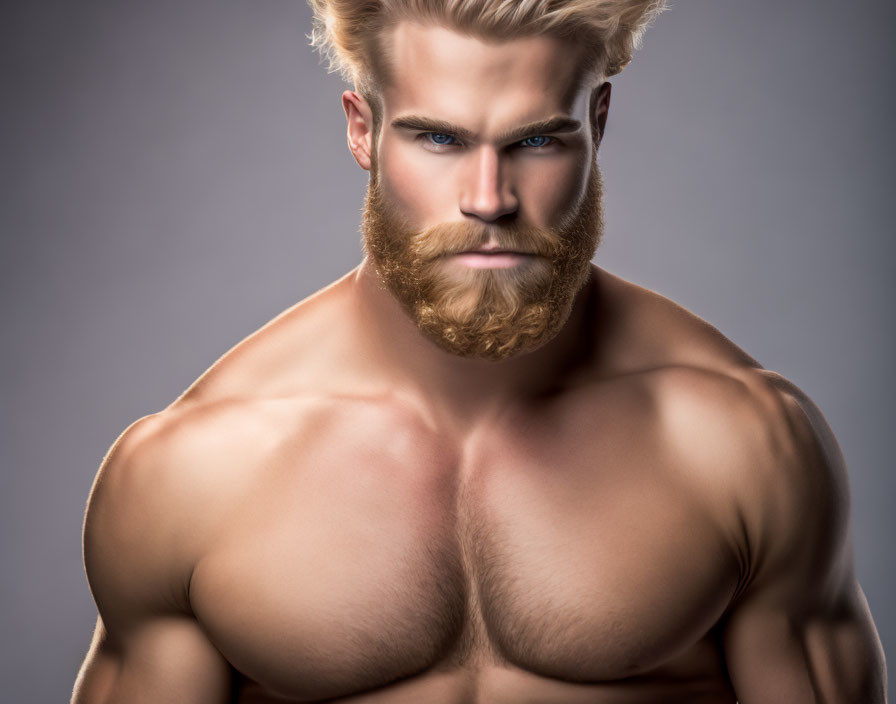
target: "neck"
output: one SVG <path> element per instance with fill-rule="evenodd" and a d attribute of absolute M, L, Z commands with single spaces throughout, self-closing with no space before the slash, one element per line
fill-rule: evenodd
<path fill-rule="evenodd" d="M 444 351 L 424 336 L 391 293 L 382 286 L 370 260 L 366 257 L 351 277 L 351 298 L 360 348 L 370 351 L 369 361 L 392 382 L 397 393 L 409 397 L 435 423 L 448 423 L 459 428 L 467 427 L 512 405 L 547 394 L 564 386 L 592 353 L 596 338 L 593 322 L 598 290 L 595 269 L 584 287 L 576 295 L 569 318 L 555 337 L 534 351 L 500 361 L 464 358 Z"/>

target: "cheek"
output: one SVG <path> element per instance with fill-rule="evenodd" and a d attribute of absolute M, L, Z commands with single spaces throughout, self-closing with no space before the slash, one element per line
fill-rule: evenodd
<path fill-rule="evenodd" d="M 456 202 L 456 195 L 453 190 L 454 176 L 451 172 L 452 164 L 447 160 L 436 159 L 427 154 L 421 154 L 421 149 L 412 143 L 399 142 L 391 143 L 384 141 L 378 157 L 379 178 L 383 194 L 387 201 L 416 226 L 422 228 L 451 219 Z"/>
<path fill-rule="evenodd" d="M 559 160 L 553 163 L 546 163 L 524 175 L 520 183 L 519 190 L 520 202 L 527 218 L 534 225 L 547 228 L 553 225 L 571 210 L 577 206 L 587 185 L 588 169 L 587 159 L 577 159 L 572 161 Z"/>

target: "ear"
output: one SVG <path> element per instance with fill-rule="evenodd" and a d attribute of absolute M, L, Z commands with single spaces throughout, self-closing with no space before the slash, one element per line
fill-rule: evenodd
<path fill-rule="evenodd" d="M 612 86 L 609 82 L 605 82 L 593 88 L 590 100 L 590 108 L 589 112 L 591 121 L 592 132 L 595 144 L 595 148 L 599 147 L 602 140 L 605 129 L 610 103 Z"/>
<path fill-rule="evenodd" d="M 342 104 L 346 114 L 347 122 L 347 138 L 350 151 L 361 168 L 369 171 L 371 167 L 371 159 L 373 128 L 373 117 L 371 108 L 363 96 L 356 92 L 346 90 L 342 95 Z"/>

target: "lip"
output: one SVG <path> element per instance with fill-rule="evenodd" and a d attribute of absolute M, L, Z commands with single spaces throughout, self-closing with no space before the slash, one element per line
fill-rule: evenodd
<path fill-rule="evenodd" d="M 503 249 L 496 247 L 485 247 L 483 248 L 466 250 L 456 253 L 459 254 L 479 254 L 494 255 L 501 254 L 524 255 L 529 255 L 532 253 L 519 251 L 517 250 Z"/>
<path fill-rule="evenodd" d="M 511 268 L 527 262 L 533 259 L 534 255 L 528 253 L 506 250 L 493 249 L 485 250 L 480 249 L 460 252 L 450 257 L 457 263 L 470 268 Z"/>

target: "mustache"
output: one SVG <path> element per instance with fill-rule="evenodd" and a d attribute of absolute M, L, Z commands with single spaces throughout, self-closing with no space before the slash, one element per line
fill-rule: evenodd
<path fill-rule="evenodd" d="M 561 243 L 561 237 L 555 230 L 545 229 L 521 223 L 515 223 L 504 226 L 487 226 L 472 222 L 460 222 L 456 223 L 440 223 L 412 236 L 409 245 L 417 258 L 427 260 L 457 254 L 482 247 L 493 242 L 498 250 L 505 250 L 549 257 L 556 256 Z"/>

